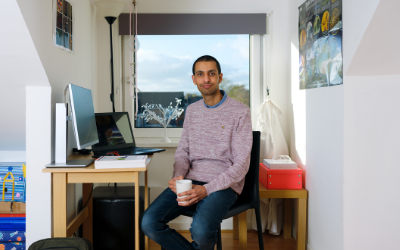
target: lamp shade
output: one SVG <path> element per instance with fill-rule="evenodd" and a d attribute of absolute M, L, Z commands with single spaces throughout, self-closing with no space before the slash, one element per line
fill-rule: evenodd
<path fill-rule="evenodd" d="M 126 6 L 126 4 L 121 2 L 116 1 L 104 0 L 100 0 L 102 1 L 98 1 L 94 2 L 95 6 L 96 6 L 100 14 L 104 16 L 105 17 L 118 17 Z"/>

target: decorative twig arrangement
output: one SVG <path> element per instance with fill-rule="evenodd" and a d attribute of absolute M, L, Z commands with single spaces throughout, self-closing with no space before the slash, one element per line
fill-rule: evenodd
<path fill-rule="evenodd" d="M 178 117 L 183 113 L 184 109 L 178 107 L 181 103 L 182 99 L 175 98 L 176 100 L 176 105 L 174 108 L 172 105 L 172 101 L 169 106 L 165 108 L 160 104 L 150 104 L 146 103 L 146 104 L 141 106 L 145 109 L 142 115 L 147 123 L 148 121 L 152 120 L 155 120 L 159 122 L 164 128 L 167 128 L 171 120 L 177 120 Z M 159 110 L 161 116 L 157 115 L 155 111 L 151 111 L 155 109 Z M 167 120 L 167 113 L 169 113 L 170 114 Z"/>

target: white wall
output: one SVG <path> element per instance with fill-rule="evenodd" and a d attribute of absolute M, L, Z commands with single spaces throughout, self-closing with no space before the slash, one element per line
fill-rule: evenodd
<path fill-rule="evenodd" d="M 44 164 L 50 161 L 50 96 L 51 88 L 44 69 L 16 0 L 6 0 L 0 2 L 0 20 L 3 24 L 0 28 L 2 35 L 0 45 L 2 49 L 0 53 L 1 83 L 0 103 L 2 120 L 0 134 L 0 161 L 27 161 L 27 187 L 28 191 L 27 200 L 27 230 L 28 234 L 27 241 L 28 246 L 33 240 L 50 236 L 50 217 L 51 213 L 50 200 L 50 177 L 40 174 Z M 43 229 L 37 230 L 37 225 L 44 225 Z"/>
<path fill-rule="evenodd" d="M 306 187 L 309 191 L 308 228 L 308 249 L 398 249 L 396 237 L 399 233 L 398 224 L 400 217 L 396 209 L 400 202 L 392 197 L 397 197 L 396 181 L 400 171 L 396 166 L 400 135 L 399 129 L 400 119 L 397 108 L 400 103 L 398 96 L 400 76 L 398 66 L 398 56 L 400 52 L 398 45 L 400 36 L 396 33 L 387 39 L 382 39 L 379 33 L 386 30 L 385 24 L 395 22 L 396 11 L 400 6 L 397 0 L 371 0 L 363 4 L 363 12 L 359 11 L 360 3 L 356 1 L 343 1 L 343 44 L 344 84 L 340 86 L 302 91 L 294 90 L 293 86 L 298 84 L 295 79 L 298 73 L 292 72 L 291 101 L 306 108 L 294 107 L 291 144 L 293 150 L 306 144 L 306 155 L 294 155 L 305 163 L 306 177 Z M 291 40 L 298 50 L 297 23 L 291 22 Z M 305 124 L 306 139 L 301 138 L 297 124 Z M 294 6 L 289 8 L 295 20 L 298 16 Z M 306 118 L 304 122 L 298 112 L 303 112 Z M 298 67 L 296 62 L 291 67 Z M 299 0 L 298 5 L 304 2 Z"/>
<path fill-rule="evenodd" d="M 15 157 L 21 161 L 21 159 L 25 160 L 25 102 L 25 86 L 30 85 L 43 85 L 48 84 L 46 76 L 43 69 L 40 64 L 40 60 L 31 39 L 16 1 L 6 0 L 1 2 L 1 11 L 0 20 L 3 24 L 0 28 L 2 35 L 0 42 L 1 49 L 0 52 L 0 75 L 1 79 L 0 84 L 1 87 L 0 96 L 1 127 L 0 132 L 0 161 L 4 161 L 11 160 Z M 13 157 L 8 157 L 11 153 Z"/>
<path fill-rule="evenodd" d="M 45 164 L 49 163 L 51 159 L 51 86 L 27 86 L 26 89 L 26 119 L 27 123 L 26 130 L 26 146 L 27 150 L 26 155 L 27 169 L 26 190 L 27 188 L 26 209 L 26 229 L 27 235 L 26 242 L 27 246 L 38 240 L 51 237 L 51 216 L 52 212 L 51 201 L 51 178 L 50 174 L 44 174 L 41 172 Z M 40 230 L 37 229 L 40 224 Z"/>
<path fill-rule="evenodd" d="M 396 11 L 400 6 L 397 0 L 380 0 L 375 12 L 368 16 L 357 11 L 359 7 L 353 4 L 344 3 L 344 15 L 353 17 L 352 21 L 344 32 L 345 37 L 351 36 L 360 27 L 368 23 L 367 29 L 361 37 L 359 45 L 352 58 L 345 57 L 344 63 L 348 65 L 348 69 L 345 73 L 344 98 L 344 185 L 343 189 L 344 195 L 343 207 L 344 223 L 344 250 L 361 249 L 398 249 L 398 241 L 400 216 L 397 207 L 399 207 L 397 180 L 400 170 L 397 166 L 400 146 L 400 117 L 398 109 L 400 102 L 398 95 L 400 88 L 400 78 L 398 65 L 399 43 L 400 35 L 395 32 L 386 39 L 382 39 L 376 26 L 386 29 L 384 24 L 397 22 Z M 346 39 L 345 48 L 356 47 L 354 40 Z"/>
<path fill-rule="evenodd" d="M 398 96 L 400 89 L 400 75 L 389 75 L 385 76 L 347 76 L 344 101 L 345 105 L 344 162 L 344 250 L 359 249 L 398 249 L 398 241 L 400 216 L 397 208 L 400 206 L 398 195 L 397 178 L 400 174 L 398 166 L 398 158 L 400 146 L 400 120 L 398 108 L 400 104 Z"/>
<path fill-rule="evenodd" d="M 308 210 L 308 249 L 313 250 L 323 249 L 328 250 L 336 250 L 343 249 L 343 147 L 344 140 L 343 135 L 344 109 L 343 103 L 344 95 L 344 85 L 338 86 L 304 90 L 299 90 L 298 71 L 298 44 L 298 7 L 305 2 L 302 0 L 292 1 L 288 8 L 289 12 L 291 53 L 291 82 L 289 106 L 291 109 L 288 113 L 291 128 L 290 149 L 291 157 L 303 168 L 305 176 L 305 188 L 309 191 Z"/>

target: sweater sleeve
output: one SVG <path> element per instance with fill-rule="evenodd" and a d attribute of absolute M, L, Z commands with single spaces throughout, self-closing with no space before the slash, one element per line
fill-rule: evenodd
<path fill-rule="evenodd" d="M 189 170 L 190 166 L 190 161 L 189 156 L 190 158 L 189 149 L 189 138 L 188 134 L 189 118 L 190 109 L 188 108 L 186 112 L 185 119 L 184 123 L 181 137 L 175 154 L 173 168 L 173 176 L 172 178 L 179 176 L 183 176 L 185 178 Z"/>
<path fill-rule="evenodd" d="M 236 130 L 232 137 L 232 145 L 231 145 L 233 157 L 233 163 L 227 170 L 220 174 L 214 179 L 208 183 L 204 185 L 207 191 L 208 196 L 214 192 L 228 188 L 237 183 L 243 180 L 248 171 L 250 162 L 250 158 L 252 145 L 252 130 L 250 110 L 248 109 L 240 116 Z"/>

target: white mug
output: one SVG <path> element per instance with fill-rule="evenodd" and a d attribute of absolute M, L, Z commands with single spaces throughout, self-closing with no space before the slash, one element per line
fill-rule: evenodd
<path fill-rule="evenodd" d="M 188 180 L 184 179 L 185 180 L 176 180 L 176 185 L 177 195 L 180 193 L 187 191 L 192 189 L 192 180 Z M 179 198 L 183 198 L 189 196 L 187 195 L 185 196 L 177 196 L 178 199 Z M 177 203 L 185 203 L 188 201 L 180 201 Z"/>

